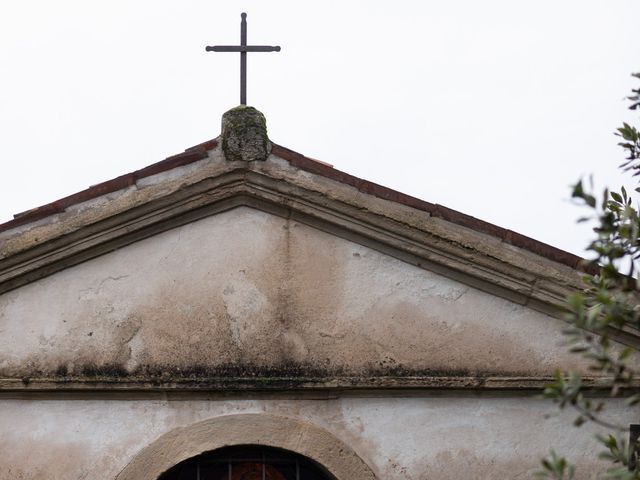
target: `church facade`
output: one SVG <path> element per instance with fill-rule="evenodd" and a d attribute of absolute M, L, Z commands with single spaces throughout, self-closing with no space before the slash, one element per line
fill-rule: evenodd
<path fill-rule="evenodd" d="M 357 178 L 269 142 L 263 116 L 249 106 L 225 113 L 222 135 L 168 159 L 23 214 L 0 226 L 0 471 L 0 479 L 218 480 L 243 479 L 423 480 L 529 478 L 551 446 L 577 463 L 583 479 L 596 469 L 593 440 L 570 426 L 572 413 L 547 418 L 554 408 L 538 396 L 557 368 L 584 370 L 587 382 L 598 383 L 561 344 L 561 305 L 566 295 L 580 287 L 579 258 L 516 233 Z M 631 423 L 623 404 L 610 403 L 612 414 L 622 423 Z"/>

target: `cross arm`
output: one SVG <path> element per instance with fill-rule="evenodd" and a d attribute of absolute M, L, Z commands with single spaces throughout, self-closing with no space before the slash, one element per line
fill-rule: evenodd
<path fill-rule="evenodd" d="M 207 46 L 206 49 L 207 52 L 211 51 L 218 52 L 271 52 L 273 51 L 278 52 L 281 50 L 280 46 Z"/>

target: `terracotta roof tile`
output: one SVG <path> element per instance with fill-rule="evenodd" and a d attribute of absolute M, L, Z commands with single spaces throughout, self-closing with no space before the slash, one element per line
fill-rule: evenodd
<path fill-rule="evenodd" d="M 293 165 L 303 170 L 318 174 L 345 184 L 351 185 L 360 191 L 377 197 L 409 206 L 427 212 L 433 216 L 498 238 L 511 245 L 518 247 L 567 266 L 594 274 L 598 270 L 585 263 L 581 257 L 512 231 L 438 204 L 433 204 L 411 196 L 359 178 L 333 168 L 284 147 L 274 144 L 272 153 L 287 160 Z"/>
<path fill-rule="evenodd" d="M 92 186 L 87 189 L 39 207 L 19 213 L 14 215 L 14 219 L 0 225 L 0 232 L 41 219 L 54 214 L 63 212 L 67 207 L 110 193 L 132 186 L 139 179 L 198 161 L 207 157 L 207 150 L 214 149 L 218 141 L 214 139 L 192 147 L 180 154 L 175 155 L 141 169 Z"/>

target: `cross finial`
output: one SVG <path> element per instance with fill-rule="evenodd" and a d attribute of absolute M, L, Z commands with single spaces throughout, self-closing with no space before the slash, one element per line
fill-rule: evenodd
<path fill-rule="evenodd" d="M 240 70 L 240 101 L 241 105 L 246 105 L 246 88 L 247 52 L 269 52 L 273 51 L 278 52 L 281 50 L 280 46 L 247 46 L 247 30 L 246 13 L 241 13 L 241 40 L 239 46 L 207 46 L 205 51 L 224 52 L 240 52 L 241 67 Z"/>

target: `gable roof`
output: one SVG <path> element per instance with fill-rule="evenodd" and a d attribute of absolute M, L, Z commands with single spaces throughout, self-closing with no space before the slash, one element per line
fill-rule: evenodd
<path fill-rule="evenodd" d="M 346 173 L 269 141 L 263 116 L 250 106 L 229 111 L 223 118 L 223 134 L 152 165 L 93 186 L 83 191 L 16 215 L 14 219 L 0 225 L 0 294 L 68 267 L 171 228 L 238 206 L 245 205 L 289 218 L 294 218 L 321 229 L 377 249 L 402 260 L 553 315 L 557 315 L 567 295 L 581 287 L 579 270 L 585 268 L 580 257 L 514 232 L 437 204 L 430 203 Z M 238 118 L 224 123 L 230 113 L 251 118 L 252 126 L 241 125 L 242 136 L 249 131 L 252 138 L 235 138 L 229 129 L 237 127 Z M 235 154 L 229 150 L 234 145 L 239 149 Z"/>
<path fill-rule="evenodd" d="M 293 166 L 305 171 L 319 175 L 356 188 L 360 192 L 423 211 L 434 217 L 493 236 L 506 243 L 567 266 L 584 271 L 589 268 L 581 257 L 532 238 L 441 205 L 432 203 L 355 176 L 334 168 L 331 164 L 313 159 L 278 144 L 272 144 L 272 154 L 286 160 Z M 143 168 L 94 185 L 86 189 L 38 207 L 15 214 L 13 219 L 0 224 L 0 233 L 65 211 L 69 207 L 135 185 L 138 180 L 207 158 L 208 152 L 218 146 L 217 137 L 187 149 L 183 152 L 172 156 Z"/>
<path fill-rule="evenodd" d="M 432 204 L 342 172 L 329 165 L 265 140 L 263 157 L 249 161 L 229 155 L 224 145 L 230 142 L 224 135 L 188 149 L 183 153 L 35 209 L 16 215 L 14 219 L 0 226 L 0 294 L 146 238 L 239 207 L 245 206 L 306 225 L 371 248 L 402 261 L 553 316 L 559 316 L 567 294 L 581 288 L 581 258 L 540 242 L 436 204 Z M 387 373 L 393 377 L 384 381 L 386 386 L 402 387 L 527 389 L 539 387 L 550 379 L 517 377 L 475 378 L 458 372 L 451 378 L 413 379 L 407 372 Z M 370 388 L 377 381 L 345 379 L 329 384 L 357 388 Z M 612 336 L 623 343 L 638 343 L 637 331 L 623 331 Z M 0 381 L 0 390 L 28 388 L 17 378 Z M 223 384 L 206 384 L 213 388 L 244 388 L 244 380 L 234 378 Z M 58 389 L 56 381 L 43 380 L 36 388 Z M 80 386 L 94 388 L 94 380 Z M 303 385 L 318 386 L 302 378 Z M 209 248 L 217 249 L 218 245 L 210 242 Z"/>

